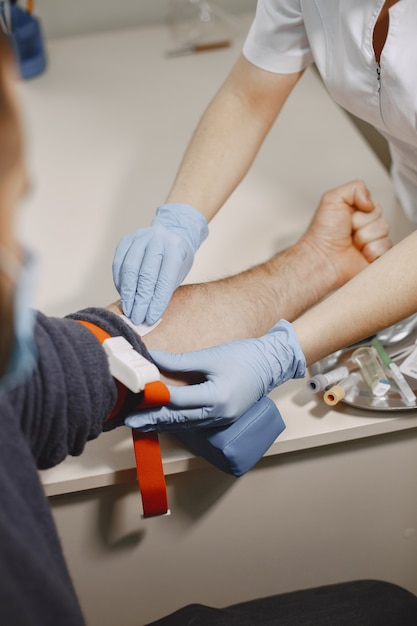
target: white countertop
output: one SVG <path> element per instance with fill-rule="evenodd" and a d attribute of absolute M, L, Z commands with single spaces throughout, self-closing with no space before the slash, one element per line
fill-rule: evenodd
<path fill-rule="evenodd" d="M 291 381 L 271 394 L 277 405 L 286 424 L 286 428 L 269 449 L 265 456 L 289 453 L 405 430 L 417 427 L 417 412 L 403 412 L 383 413 L 355 410 L 345 405 L 339 405 L 337 409 L 331 410 L 306 389 L 305 381 Z M 87 444 L 86 451 L 79 457 L 71 457 L 55 468 L 42 472 L 42 479 L 48 496 L 98 487 L 135 480 L 135 464 L 130 432 L 121 427 Z M 171 436 L 161 435 L 160 440 L 163 458 L 164 471 L 166 475 L 187 471 L 195 468 L 208 466 L 208 462 L 196 457 Z"/>
<path fill-rule="evenodd" d="M 174 46 L 164 26 L 50 41 L 47 46 L 49 66 L 45 74 L 21 85 L 28 141 L 33 189 L 20 218 L 25 241 L 37 250 L 42 260 L 42 276 L 35 305 L 48 314 L 62 315 L 86 306 L 107 304 L 117 298 L 110 272 L 115 245 L 123 234 L 149 223 L 157 206 L 164 201 L 182 154 L 201 113 L 228 72 L 240 50 L 247 22 L 232 48 L 169 59 L 163 53 Z M 211 235 L 200 250 L 188 281 L 206 280 L 244 269 L 292 243 L 305 229 L 323 191 L 355 177 L 363 178 L 393 224 L 402 229 L 388 175 L 345 114 L 332 102 L 315 73 L 309 69 L 299 83 L 246 178 L 210 226 Z M 292 381 L 272 393 L 288 427 L 268 451 L 268 455 L 284 453 L 416 427 L 417 417 L 413 412 L 374 413 L 341 407 L 331 410 L 306 389 L 305 381 Z M 134 478 L 134 462 L 129 430 L 121 428 L 89 443 L 82 457 L 70 458 L 56 468 L 41 473 L 47 494 L 51 495 L 106 485 Z M 196 458 L 170 437 L 161 437 L 165 473 L 181 472 L 206 462 Z"/>

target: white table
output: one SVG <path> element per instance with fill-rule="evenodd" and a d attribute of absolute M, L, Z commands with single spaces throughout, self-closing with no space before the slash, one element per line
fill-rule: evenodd
<path fill-rule="evenodd" d="M 193 600 L 220 604 L 289 589 L 363 575 L 390 578 L 417 591 L 415 572 L 417 512 L 413 497 L 417 465 L 414 460 L 417 420 L 414 412 L 383 414 L 355 410 L 342 406 L 331 411 L 306 389 L 305 381 L 292 381 L 272 393 L 288 426 L 255 469 L 237 481 L 196 458 L 169 437 L 161 437 L 172 517 L 141 522 L 139 498 L 134 483 L 134 463 L 129 432 L 121 428 L 88 444 L 84 454 L 42 474 L 76 584 L 89 624 L 139 625 Z M 122 235 L 150 222 L 156 206 L 164 201 L 184 148 L 199 117 L 236 58 L 242 40 L 229 49 L 168 60 L 163 53 L 173 45 L 163 26 L 48 41 L 48 73 L 21 86 L 29 148 L 29 164 L 34 186 L 20 220 L 25 239 L 41 254 L 42 274 L 36 305 L 48 314 L 61 315 L 89 305 L 105 305 L 117 297 L 110 275 L 114 247 Z M 305 73 L 247 177 L 211 224 L 211 234 L 200 250 L 189 280 L 206 280 L 236 272 L 291 244 L 305 229 L 322 192 L 351 178 L 362 177 L 395 226 L 395 240 L 407 231 L 408 225 L 400 216 L 387 173 L 343 112 L 331 101 L 314 71 Z M 101 591 L 111 584 L 112 594 Z M 396 486 L 400 480 L 402 497 Z"/>

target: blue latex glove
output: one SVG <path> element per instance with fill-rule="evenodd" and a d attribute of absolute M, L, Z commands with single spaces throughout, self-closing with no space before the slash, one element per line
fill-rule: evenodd
<path fill-rule="evenodd" d="M 189 205 L 171 203 L 159 207 L 150 227 L 138 230 L 124 237 L 117 246 L 113 262 L 113 277 L 115 285 L 121 296 L 121 303 L 124 314 L 130 318 L 134 324 L 140 324 L 145 321 L 150 324 L 155 323 L 163 314 L 174 291 L 187 275 L 193 263 L 195 253 L 208 234 L 207 221 L 201 213 Z"/>
<path fill-rule="evenodd" d="M 275 387 L 292 378 L 299 378 L 305 376 L 306 366 L 305 359 L 291 324 L 282 319 L 262 338 L 233 342 L 194 352 L 175 354 L 159 351 L 152 351 L 152 356 L 160 369 L 171 372 L 201 372 L 204 376 L 204 382 L 184 387 L 169 386 L 171 400 L 169 405 L 154 411 L 143 411 L 128 417 L 124 423 L 133 428 L 143 431 L 173 432 L 188 428 L 211 427 L 228 424 L 240 416 Z"/>

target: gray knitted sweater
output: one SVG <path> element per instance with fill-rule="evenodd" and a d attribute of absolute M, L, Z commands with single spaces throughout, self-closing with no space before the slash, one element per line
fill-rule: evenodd
<path fill-rule="evenodd" d="M 100 326 L 113 336 L 122 335 L 143 355 L 150 358 L 140 338 L 116 316 L 102 309 L 87 309 L 66 319 L 49 318 L 38 313 L 35 336 L 38 352 L 38 366 L 26 382 L 0 398 L 0 625 L 8 626 L 78 626 L 84 623 L 78 603 L 66 566 L 57 534 L 38 476 L 38 470 L 57 465 L 69 455 L 80 455 L 87 441 L 96 437 L 103 431 L 123 422 L 124 411 L 110 423 L 104 423 L 115 403 L 117 395 L 116 386 L 109 372 L 104 351 L 95 337 L 74 319 L 86 319 Z"/>

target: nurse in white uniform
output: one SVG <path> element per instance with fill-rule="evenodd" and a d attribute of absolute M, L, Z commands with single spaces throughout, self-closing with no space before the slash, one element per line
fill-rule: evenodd
<path fill-rule="evenodd" d="M 162 315 L 174 290 L 190 270 L 196 250 L 207 235 L 207 225 L 245 175 L 287 98 L 307 66 L 315 62 L 332 97 L 341 105 L 379 130 L 388 140 L 392 157 L 392 176 L 398 198 L 408 217 L 417 224 L 417 2 L 413 0 L 259 0 L 256 15 L 241 54 L 230 74 L 206 110 L 187 149 L 172 188 L 150 227 L 128 235 L 120 242 L 116 251 L 113 268 L 115 283 L 120 293 L 124 311 L 135 323 L 154 322 Z M 392 261 L 398 275 L 393 277 L 393 288 L 400 291 L 403 278 L 398 252 Z M 397 308 L 385 319 L 403 318 L 410 306 L 400 307 L 401 298 L 396 298 Z M 375 307 L 372 303 L 372 290 L 368 291 L 369 311 L 374 315 Z M 417 273 L 417 262 L 405 269 Z M 392 288 L 385 280 L 386 290 Z"/>
<path fill-rule="evenodd" d="M 207 225 L 245 175 L 287 98 L 308 65 L 315 62 L 330 93 L 339 104 L 376 127 L 389 141 L 393 162 L 392 176 L 399 200 L 410 219 L 417 222 L 417 4 L 414 0 L 259 0 L 256 16 L 240 56 L 230 74 L 205 112 L 188 147 L 171 190 L 152 225 L 124 238 L 117 248 L 114 265 L 115 282 L 120 291 L 125 313 L 138 323 L 144 319 L 150 322 L 163 313 L 173 291 L 186 274 L 191 265 L 194 252 L 207 234 Z M 293 323 L 292 347 L 301 348 L 308 363 L 417 312 L 417 232 L 416 230 L 332 295 Z M 225 358 L 239 363 L 239 350 L 230 344 L 223 356 L 221 345 L 215 359 L 218 368 Z M 182 361 L 192 360 L 191 368 L 201 372 L 207 359 L 206 350 L 194 356 L 183 356 Z M 203 384 L 200 400 L 197 389 L 192 390 L 192 407 L 206 406 Z M 218 385 L 212 385 L 209 396 L 215 401 L 225 377 L 218 376 Z M 180 361 L 166 355 L 163 366 L 174 371 Z M 239 299 L 235 298 L 229 314 L 239 316 Z M 283 364 L 285 359 L 278 349 L 275 359 Z M 378 219 L 373 211 L 370 219 Z"/>
<path fill-rule="evenodd" d="M 393 162 L 392 175 L 399 199 L 409 218 L 417 225 L 417 38 L 417 4 L 412 0 L 297 0 L 262 0 L 258 3 L 257 14 L 242 52 L 248 61 L 269 72 L 288 74 L 302 70 L 314 61 L 327 88 L 335 101 L 347 110 L 376 128 L 388 141 Z"/>

